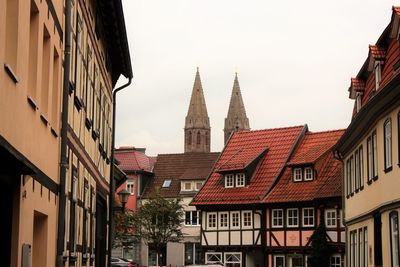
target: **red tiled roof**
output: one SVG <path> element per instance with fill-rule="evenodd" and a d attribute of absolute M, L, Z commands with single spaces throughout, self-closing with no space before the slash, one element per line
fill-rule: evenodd
<path fill-rule="evenodd" d="M 384 59 L 386 54 L 386 50 L 376 45 L 369 45 L 369 47 L 370 53 L 375 60 L 377 60 Z"/>
<path fill-rule="evenodd" d="M 316 159 L 317 160 L 332 148 L 343 134 L 345 130 L 333 130 L 335 131 L 314 132 L 316 133 L 308 132 L 306 133 L 298 148 L 297 148 L 289 162 L 288 165 L 298 165 L 310 163 L 315 163 Z"/>
<path fill-rule="evenodd" d="M 366 84 L 365 81 L 357 78 L 351 78 L 351 83 L 350 88 L 352 88 L 357 92 L 363 92 L 365 89 Z"/>
<path fill-rule="evenodd" d="M 149 197 L 154 191 L 158 191 L 163 197 L 175 197 L 179 196 L 180 190 L 180 180 L 205 180 L 210 173 L 220 153 L 218 152 L 214 152 L 210 153 L 191 153 L 169 154 L 161 154 L 157 156 L 157 161 L 153 168 L 154 176 L 145 188 L 144 197 Z M 171 185 L 167 188 L 161 188 L 165 179 L 171 179 Z"/>
<path fill-rule="evenodd" d="M 263 200 L 264 203 L 277 203 L 299 201 L 311 201 L 318 198 L 327 197 L 341 197 L 341 184 L 342 166 L 339 160 L 335 159 L 332 152 L 332 145 L 335 144 L 345 131 L 343 130 L 338 130 L 336 131 L 310 133 L 306 133 L 305 137 L 299 147 L 297 148 L 293 158 L 303 155 L 305 151 L 311 151 L 312 158 L 316 158 L 320 155 L 313 166 L 316 174 L 314 180 L 309 182 L 293 182 L 292 175 L 292 168 L 288 165 L 279 180 L 273 188 Z"/>
<path fill-rule="evenodd" d="M 291 127 L 251 131 L 235 132 L 230 139 L 215 166 L 213 171 L 208 179 L 191 203 L 192 205 L 225 204 L 242 204 L 259 203 L 273 183 L 286 162 L 293 147 L 306 126 L 297 126 Z M 258 155 L 265 149 L 269 150 L 261 157 L 251 178 L 249 183 L 246 187 L 232 188 L 225 188 L 222 174 L 218 173 L 218 169 L 226 162 L 235 157 L 236 164 L 246 164 L 251 159 Z"/>
<path fill-rule="evenodd" d="M 253 148 L 249 147 L 242 147 L 244 148 L 237 149 L 237 151 L 229 158 L 224 162 L 223 161 L 216 171 L 219 172 L 223 172 L 239 170 L 243 170 L 260 155 L 268 149 L 264 147 Z"/>
<path fill-rule="evenodd" d="M 132 147 L 128 148 L 124 147 L 115 150 L 115 157 L 119 164 L 118 166 L 125 172 L 136 171 L 144 171 L 151 172 L 153 168 L 155 159 L 153 157 L 149 157 L 144 153 L 142 149 L 138 150 Z"/>

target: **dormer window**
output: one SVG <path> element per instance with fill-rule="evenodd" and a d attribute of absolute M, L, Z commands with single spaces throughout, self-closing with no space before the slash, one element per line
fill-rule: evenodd
<path fill-rule="evenodd" d="M 293 181 L 295 182 L 308 181 L 312 181 L 314 178 L 314 171 L 312 167 L 295 167 L 297 168 L 293 168 Z"/>
<path fill-rule="evenodd" d="M 295 182 L 302 181 L 302 169 L 300 168 L 294 168 L 293 173 L 293 178 Z"/>
<path fill-rule="evenodd" d="M 378 90 L 379 86 L 381 82 L 381 64 L 382 66 L 381 62 L 377 62 L 379 61 L 375 62 L 375 70 L 374 68 L 375 74 L 375 90 Z"/>
<path fill-rule="evenodd" d="M 230 188 L 234 187 L 234 175 L 232 174 L 228 174 L 226 175 L 225 176 L 225 188 Z"/>
<path fill-rule="evenodd" d="M 236 187 L 244 187 L 245 185 L 245 177 L 244 173 L 239 173 L 237 174 L 236 175 Z"/>
<path fill-rule="evenodd" d="M 231 174 L 227 174 L 224 176 L 225 180 L 225 188 L 242 187 L 246 186 L 245 175 L 244 173 L 239 173 L 235 174 L 229 173 Z"/>
<path fill-rule="evenodd" d="M 357 91 L 356 98 L 356 112 L 358 113 L 361 108 L 362 102 L 362 94 L 358 92 Z"/>
<path fill-rule="evenodd" d="M 307 181 L 312 181 L 313 179 L 313 169 L 310 167 L 306 167 L 305 169 L 304 180 Z"/>
<path fill-rule="evenodd" d="M 203 184 L 203 181 L 181 181 L 181 191 L 191 192 L 198 191 L 199 191 Z"/>

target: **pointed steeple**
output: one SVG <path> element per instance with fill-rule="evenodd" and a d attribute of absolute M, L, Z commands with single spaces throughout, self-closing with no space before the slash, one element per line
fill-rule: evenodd
<path fill-rule="evenodd" d="M 227 117 L 225 120 L 224 135 L 224 139 L 225 143 L 226 143 L 233 131 L 237 131 L 246 130 L 250 130 L 249 124 L 249 120 L 247 117 L 243 101 L 239 84 L 237 72 L 236 72 L 233 86 L 232 91 Z"/>
<path fill-rule="evenodd" d="M 190 102 L 188 112 L 185 120 L 185 124 L 184 133 L 185 131 L 184 150 L 186 152 L 210 152 L 210 126 L 209 119 L 202 86 L 198 66 L 197 69 Z"/>

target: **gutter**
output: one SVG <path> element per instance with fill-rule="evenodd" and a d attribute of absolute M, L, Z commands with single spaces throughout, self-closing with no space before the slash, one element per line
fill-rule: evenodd
<path fill-rule="evenodd" d="M 62 113 L 61 140 L 61 144 L 60 149 L 61 153 L 60 166 L 59 195 L 58 218 L 57 241 L 56 267 L 63 267 L 63 257 L 65 238 L 66 190 L 66 175 L 69 165 L 67 155 L 67 141 L 68 119 L 69 82 L 71 59 L 71 29 L 72 31 L 71 22 L 71 0 L 66 0 L 65 15 L 65 26 L 64 39 L 65 37 L 64 60 L 63 90 L 62 101 Z"/>
<path fill-rule="evenodd" d="M 111 261 L 113 242 L 113 231 L 114 217 L 113 219 L 114 211 L 114 204 L 115 186 L 115 182 L 113 177 L 114 167 L 114 163 L 115 141 L 116 107 L 116 94 L 121 90 L 127 87 L 131 84 L 133 78 L 131 75 L 127 83 L 113 90 L 112 96 L 112 100 L 113 104 L 112 109 L 113 114 L 112 121 L 112 139 L 111 148 L 110 171 L 110 179 L 109 202 L 109 214 L 108 218 L 109 222 L 108 241 L 108 266 L 111 266 Z"/>

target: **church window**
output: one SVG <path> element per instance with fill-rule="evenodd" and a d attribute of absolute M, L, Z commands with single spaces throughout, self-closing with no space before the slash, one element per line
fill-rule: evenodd
<path fill-rule="evenodd" d="M 188 133 L 187 140 L 187 144 L 190 145 L 191 145 L 192 141 L 192 133 L 190 130 Z"/>
<path fill-rule="evenodd" d="M 200 132 L 199 130 L 197 133 L 197 143 L 199 146 L 201 142 L 200 139 L 201 141 L 200 137 L 201 139 Z"/>
<path fill-rule="evenodd" d="M 208 145 L 209 145 L 209 134 L 210 133 L 206 132 L 205 137 L 205 144 Z"/>

